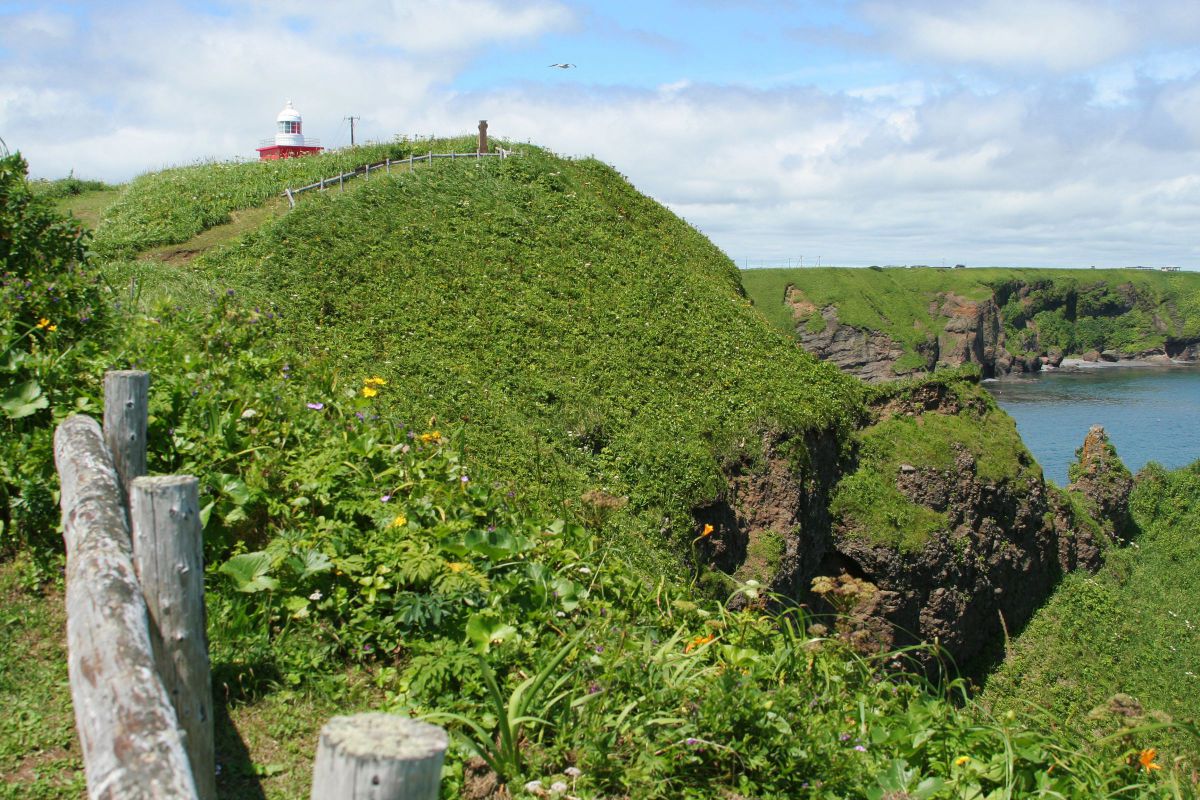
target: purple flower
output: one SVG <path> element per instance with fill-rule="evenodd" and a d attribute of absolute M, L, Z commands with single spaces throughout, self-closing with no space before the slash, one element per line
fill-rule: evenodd
<path fill-rule="evenodd" d="M 324 404 L 320 402 L 310 402 L 306 404 L 308 409 L 315 410 L 321 410 L 324 408 Z"/>
<path fill-rule="evenodd" d="M 388 494 L 381 495 L 380 501 L 383 503 L 387 503 L 392 499 L 392 495 Z"/>
<path fill-rule="evenodd" d="M 851 738 L 851 734 L 849 733 L 842 733 L 839 738 L 843 742 L 847 741 Z"/>
<path fill-rule="evenodd" d="M 596 645 L 594 649 L 596 653 L 603 653 L 605 648 L 601 645 Z"/>
<path fill-rule="evenodd" d="M 593 681 L 588 688 L 588 694 L 595 694 L 601 692 L 601 685 L 597 682 Z"/>
<path fill-rule="evenodd" d="M 684 742 L 689 746 L 696 746 L 700 744 L 700 740 L 696 738 L 692 737 L 688 737 Z"/>
<path fill-rule="evenodd" d="M 467 475 L 463 475 L 462 477 L 461 475 L 460 481 L 465 484 L 465 483 L 469 482 L 469 478 Z"/>
<path fill-rule="evenodd" d="M 861 752 L 866 752 L 867 748 L 860 744 L 856 745 L 853 749 L 856 751 Z"/>

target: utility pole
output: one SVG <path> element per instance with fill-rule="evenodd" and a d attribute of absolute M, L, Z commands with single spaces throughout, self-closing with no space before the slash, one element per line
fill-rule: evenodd
<path fill-rule="evenodd" d="M 350 142 L 352 147 L 355 146 L 355 120 L 361 120 L 361 117 L 357 116 L 349 116 L 344 118 L 350 122 Z"/>

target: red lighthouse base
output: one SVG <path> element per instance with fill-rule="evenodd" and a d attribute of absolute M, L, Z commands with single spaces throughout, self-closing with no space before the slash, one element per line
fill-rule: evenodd
<path fill-rule="evenodd" d="M 260 160 L 274 160 L 307 156 L 321 152 L 324 148 L 317 146 L 279 145 L 273 145 L 266 147 L 256 148 L 260 155 Z"/>

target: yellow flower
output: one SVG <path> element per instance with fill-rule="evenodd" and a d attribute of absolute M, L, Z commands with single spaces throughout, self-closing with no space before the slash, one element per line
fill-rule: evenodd
<path fill-rule="evenodd" d="M 53 332 L 57 330 L 57 325 L 55 324 L 50 324 L 47 328 L 48 331 Z"/>
<path fill-rule="evenodd" d="M 454 573 L 458 573 L 465 569 L 466 564 L 461 562 L 447 562 L 447 567 L 450 571 Z"/>
<path fill-rule="evenodd" d="M 401 514 L 394 518 L 389 527 L 401 527 L 407 524 L 407 519 L 405 515 Z"/>
<path fill-rule="evenodd" d="M 376 396 L 378 394 L 378 390 L 370 386 L 364 386 L 361 391 L 363 396 L 368 398 Z"/>
<path fill-rule="evenodd" d="M 954 764 L 957 766 L 962 766 L 970 761 L 970 757 L 965 755 L 959 757 L 955 759 Z"/>
<path fill-rule="evenodd" d="M 40 318 L 35 328 L 41 329 L 45 329 L 51 326 L 50 319 L 44 318 Z"/>
<path fill-rule="evenodd" d="M 370 386 L 374 386 L 379 387 L 387 385 L 387 381 L 384 379 L 378 376 L 364 379 L 364 384 Z"/>
<path fill-rule="evenodd" d="M 1154 770 L 1161 770 L 1161 766 L 1153 762 L 1157 752 L 1155 748 L 1149 748 L 1142 750 L 1138 758 L 1140 765 L 1144 768 L 1146 772 L 1150 772 Z"/>
<path fill-rule="evenodd" d="M 422 434 L 418 437 L 421 442 L 426 443 L 440 441 L 441 437 L 440 431 L 435 430 L 427 433 Z"/>

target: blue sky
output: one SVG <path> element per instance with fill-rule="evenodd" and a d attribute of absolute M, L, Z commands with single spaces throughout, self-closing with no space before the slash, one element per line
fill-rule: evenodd
<path fill-rule="evenodd" d="M 250 159 L 284 101 L 291 98 L 304 116 L 306 134 L 331 147 L 349 144 L 346 115 L 360 116 L 360 138 L 466 133 L 487 117 L 493 135 L 543 145 L 566 155 L 596 155 L 701 229 L 740 264 L 799 263 L 869 264 L 946 263 L 1070 266 L 1200 265 L 1194 224 L 1200 212 L 1200 5 L 1193 1 L 919 0 L 585 2 L 572 0 L 344 0 L 335 4 L 281 0 L 122 2 L 0 2 L 0 138 L 26 155 L 36 176 L 80 175 L 121 181 L 148 170 L 205 159 Z M 547 67 L 559 61 L 578 65 L 567 71 Z"/>

